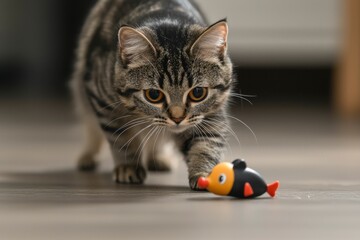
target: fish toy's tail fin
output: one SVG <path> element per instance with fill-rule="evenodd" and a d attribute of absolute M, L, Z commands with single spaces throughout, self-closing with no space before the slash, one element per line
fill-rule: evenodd
<path fill-rule="evenodd" d="M 267 193 L 272 197 L 274 197 L 277 189 L 278 189 L 279 185 L 279 181 L 276 181 L 272 183 L 267 185 Z"/>

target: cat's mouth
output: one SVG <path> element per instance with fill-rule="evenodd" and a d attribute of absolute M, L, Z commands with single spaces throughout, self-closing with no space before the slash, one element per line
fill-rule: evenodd
<path fill-rule="evenodd" d="M 190 127 L 192 126 L 188 125 L 171 125 L 167 127 L 169 128 L 168 129 L 173 132 L 175 133 L 179 133 L 183 132 L 189 128 Z"/>
<path fill-rule="evenodd" d="M 190 116 L 192 117 L 188 117 L 184 118 L 181 122 L 171 120 L 170 118 L 161 118 L 154 121 L 158 123 L 158 124 L 165 125 L 169 131 L 176 133 L 180 133 L 183 132 L 188 129 L 194 127 L 198 124 L 200 123 L 203 118 L 202 116 Z"/>
<path fill-rule="evenodd" d="M 195 116 L 187 117 L 183 119 L 180 123 L 177 123 L 174 121 L 169 120 L 168 122 L 168 126 L 169 130 L 173 132 L 178 133 L 182 132 L 190 128 L 194 127 L 202 121 L 203 117 L 204 116 L 197 115 Z"/>

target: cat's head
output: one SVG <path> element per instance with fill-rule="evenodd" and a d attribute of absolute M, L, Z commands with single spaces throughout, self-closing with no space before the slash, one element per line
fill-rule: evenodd
<path fill-rule="evenodd" d="M 118 36 L 118 59 L 116 69 L 116 89 L 126 107 L 141 115 L 149 116 L 155 124 L 168 126 L 171 130 L 179 132 L 199 123 L 207 116 L 217 113 L 226 107 L 232 84 L 232 65 L 227 53 L 227 45 L 228 27 L 226 21 L 222 20 L 206 28 L 196 25 L 179 26 L 176 22 L 164 22 L 151 26 L 136 28 L 125 26 L 120 28 Z"/>

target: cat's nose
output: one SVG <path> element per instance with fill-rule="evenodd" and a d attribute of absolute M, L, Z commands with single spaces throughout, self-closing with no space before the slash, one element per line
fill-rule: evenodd
<path fill-rule="evenodd" d="M 171 108 L 170 106 L 169 113 L 170 117 L 176 124 L 180 124 L 185 118 L 185 109 L 183 107 L 179 106 L 172 106 Z"/>
<path fill-rule="evenodd" d="M 184 117 L 180 117 L 176 118 L 172 117 L 171 119 L 177 124 L 179 124 L 186 118 Z"/>

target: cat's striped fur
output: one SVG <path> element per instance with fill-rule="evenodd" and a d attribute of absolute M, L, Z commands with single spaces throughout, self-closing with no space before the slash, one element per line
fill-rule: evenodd
<path fill-rule="evenodd" d="M 80 39 L 72 82 L 73 93 L 78 110 L 85 123 L 88 132 L 86 148 L 79 161 L 79 168 L 92 170 L 95 166 L 94 156 L 98 151 L 103 136 L 109 141 L 115 163 L 114 177 L 117 182 L 132 183 L 142 183 L 145 177 L 144 163 L 151 169 L 168 170 L 168 164 L 160 153 L 167 143 L 174 142 L 185 158 L 188 166 L 189 179 L 191 188 L 196 189 L 197 177 L 207 175 L 214 165 L 221 160 L 225 145 L 225 139 L 228 128 L 226 113 L 226 107 L 232 84 L 232 65 L 227 53 L 227 25 L 224 20 L 208 27 L 201 13 L 193 3 L 186 0 L 99 0 L 91 12 L 83 28 Z M 144 94 L 144 89 L 159 94 L 164 94 L 164 100 L 158 104 L 150 103 Z M 190 101 L 189 94 L 193 91 L 207 92 L 206 98 L 199 102 Z"/>

